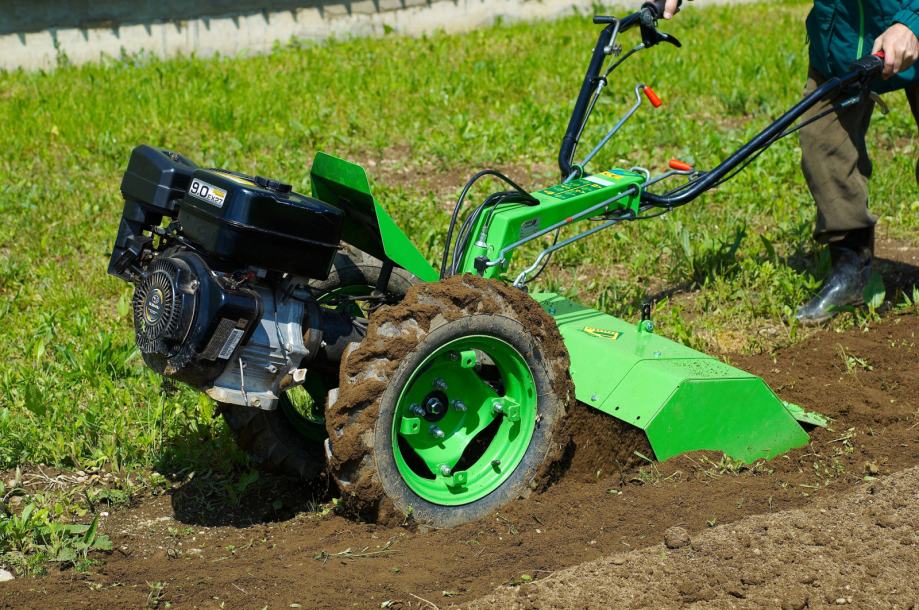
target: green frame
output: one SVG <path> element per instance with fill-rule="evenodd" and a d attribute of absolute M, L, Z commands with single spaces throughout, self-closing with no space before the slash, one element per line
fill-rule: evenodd
<path fill-rule="evenodd" d="M 645 431 L 656 458 L 662 460 L 690 451 L 713 450 L 745 463 L 771 458 L 808 443 L 810 438 L 802 425 L 827 425 L 824 417 L 781 401 L 762 379 L 653 333 L 653 325 L 648 321 L 632 324 L 552 294 L 536 294 L 531 296 L 555 319 L 568 350 L 577 400 Z M 461 253 L 459 271 L 504 280 L 517 248 L 543 235 L 596 216 L 638 214 L 644 174 L 615 168 L 531 193 L 540 204 L 503 203 L 481 215 L 471 230 L 468 249 Z M 363 168 L 320 152 L 311 172 L 314 196 L 345 210 L 349 217 L 345 240 L 377 257 L 389 260 L 426 281 L 438 281 L 439 275 L 373 197 Z M 449 492 L 444 498 L 435 494 L 437 502 L 451 504 Z"/>

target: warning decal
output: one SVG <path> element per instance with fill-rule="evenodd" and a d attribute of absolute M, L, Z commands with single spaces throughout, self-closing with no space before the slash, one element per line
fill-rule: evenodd
<path fill-rule="evenodd" d="M 613 331 L 613 330 L 590 327 L 585 327 L 581 330 L 588 334 L 599 338 L 612 340 L 613 341 L 617 340 L 621 337 L 622 333 L 618 331 Z"/>

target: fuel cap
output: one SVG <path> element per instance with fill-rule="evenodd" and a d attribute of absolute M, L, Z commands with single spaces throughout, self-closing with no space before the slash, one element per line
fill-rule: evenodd
<path fill-rule="evenodd" d="M 261 176 L 255 176 L 254 181 L 258 186 L 282 194 L 289 194 L 292 190 L 292 186 L 289 184 L 274 180 Z"/>

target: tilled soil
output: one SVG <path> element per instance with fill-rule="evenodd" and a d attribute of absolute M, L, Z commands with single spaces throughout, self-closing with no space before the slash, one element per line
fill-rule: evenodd
<path fill-rule="evenodd" d="M 546 579 L 552 572 L 608 556 L 613 567 L 624 552 L 643 549 L 642 554 L 625 556 L 627 562 L 643 560 L 656 583 L 685 568 L 714 577 L 721 569 L 728 581 L 701 580 L 698 589 L 674 583 L 660 596 L 663 606 L 684 602 L 748 604 L 740 594 L 765 604 L 798 606 L 800 590 L 811 604 L 826 603 L 828 595 L 862 604 L 880 590 L 869 587 L 868 578 L 907 577 L 882 561 L 903 562 L 903 553 L 915 555 L 910 524 L 915 525 L 915 514 L 904 507 L 915 502 L 915 473 L 886 477 L 919 464 L 919 346 L 919 316 L 891 314 L 868 331 L 858 328 L 842 332 L 826 330 L 774 355 L 732 356 L 732 363 L 763 376 L 780 396 L 835 418 L 830 427 L 813 431 L 811 445 L 768 463 L 741 469 L 710 454 L 683 456 L 662 464 L 637 466 L 609 460 L 575 460 L 575 470 L 544 493 L 516 503 L 484 521 L 449 530 L 433 531 L 355 522 L 336 515 L 306 511 L 280 516 L 264 509 L 217 518 L 188 501 L 190 487 L 115 513 L 102 524 L 117 549 L 85 573 L 68 571 L 0 584 L 0 608 L 228 607 L 395 608 L 445 607 L 481 598 L 503 585 Z M 803 565 L 798 583 L 793 565 L 781 575 L 789 597 L 776 604 L 767 596 L 777 581 L 756 577 L 744 586 L 742 571 L 750 569 L 759 574 L 809 556 L 813 561 Z M 591 415 L 576 436 L 583 454 L 603 455 L 596 441 L 586 450 L 587 440 L 613 438 L 614 420 Z M 676 552 L 686 562 L 670 564 L 660 544 L 668 527 L 684 527 L 697 544 Z M 818 526 L 797 530 L 814 511 L 771 514 L 803 508 L 843 511 L 826 518 L 832 527 L 822 538 Z M 861 564 L 824 573 L 832 560 L 862 544 Z M 876 510 L 894 519 L 891 532 L 874 530 L 867 515 Z M 872 490 L 899 489 L 888 504 L 868 502 Z M 637 583 L 633 600 L 658 605 Z M 805 567 L 818 575 L 819 588 L 803 582 Z M 606 605 L 591 597 L 569 599 L 583 606 Z M 912 601 L 897 594 L 906 589 L 886 590 L 891 600 Z M 763 566 L 740 560 L 749 554 L 762 558 Z M 761 527 L 775 529 L 777 538 L 766 538 Z M 867 571 L 877 557 L 878 577 Z M 721 529 L 752 515 L 766 515 Z M 266 496 L 259 505 L 269 506 L 274 498 Z"/>
<path fill-rule="evenodd" d="M 736 523 L 720 526 L 689 539 L 683 531 L 671 531 L 665 543 L 630 552 L 617 554 L 558 572 L 541 581 L 507 588 L 467 605 L 471 609 L 535 610 L 553 608 L 772 608 L 795 609 L 848 605 L 865 608 L 908 608 L 919 604 L 919 564 L 915 561 L 919 550 L 919 468 L 914 467 L 860 487 L 853 493 L 821 498 L 811 507 L 747 517 Z"/>

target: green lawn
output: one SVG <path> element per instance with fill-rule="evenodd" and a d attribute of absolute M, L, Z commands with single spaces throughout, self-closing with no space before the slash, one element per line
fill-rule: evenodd
<path fill-rule="evenodd" d="M 375 185 L 380 199 L 432 260 L 439 252 L 448 219 L 449 201 L 472 171 L 488 166 L 540 168 L 534 175 L 513 174 L 526 187 L 547 186 L 554 178 L 552 165 L 598 29 L 585 15 L 555 22 L 498 26 L 459 36 L 399 37 L 287 46 L 260 57 L 169 60 L 135 57 L 93 66 L 64 66 L 50 73 L 0 73 L 0 348 L 0 469 L 31 461 L 68 467 L 154 468 L 173 473 L 206 463 L 219 468 L 238 460 L 220 424 L 212 423 L 212 405 L 192 391 L 163 389 L 160 378 L 144 369 L 134 347 L 129 312 L 130 288 L 104 273 L 121 211 L 119 180 L 131 149 L 137 142 L 161 145 L 183 152 L 199 163 L 284 178 L 305 190 L 310 160 L 319 149 L 345 157 L 397 161 Z M 799 171 L 796 141 L 788 138 L 730 184 L 670 217 L 608 233 L 563 252 L 544 283 L 620 316 L 632 316 L 646 295 L 675 289 L 678 296 L 657 306 L 661 331 L 703 348 L 723 348 L 723 332 L 742 337 L 736 349 L 755 349 L 796 339 L 787 315 L 817 284 L 809 237 L 813 211 Z M 658 169 L 673 155 L 710 167 L 797 99 L 806 73 L 805 19 L 807 2 L 771 2 L 727 8 L 689 8 L 667 28 L 684 41 L 684 49 L 657 48 L 623 68 L 587 137 L 595 139 L 631 102 L 632 88 L 638 80 L 653 85 L 667 104 L 657 112 L 645 106 L 593 167 L 642 165 Z M 912 174 L 917 151 L 916 130 L 902 95 L 891 95 L 892 114 L 877 116 L 871 132 L 875 158 L 874 209 L 883 216 L 882 233 L 913 240 L 919 235 L 919 199 Z M 765 326 L 775 329 L 769 342 L 748 330 Z"/>

